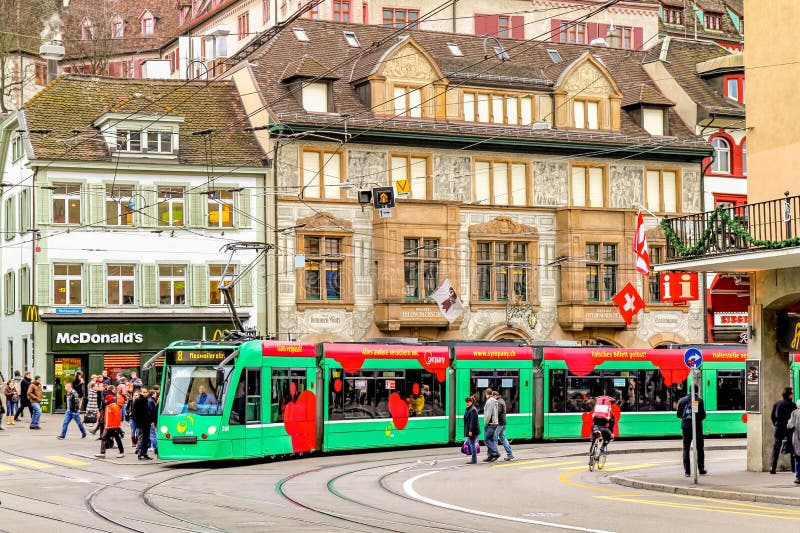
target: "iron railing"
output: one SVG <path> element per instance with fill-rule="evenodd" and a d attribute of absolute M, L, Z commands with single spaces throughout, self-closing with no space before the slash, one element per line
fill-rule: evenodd
<path fill-rule="evenodd" d="M 726 208 L 720 207 L 713 211 L 673 218 L 664 219 L 662 226 L 667 236 L 667 243 L 665 263 L 689 259 L 769 249 L 800 247 L 800 196 L 791 196 L 787 194 L 785 198 Z"/>

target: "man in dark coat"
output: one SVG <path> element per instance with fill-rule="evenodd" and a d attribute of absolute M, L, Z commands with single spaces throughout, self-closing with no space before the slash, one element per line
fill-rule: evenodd
<path fill-rule="evenodd" d="M 480 430 L 478 420 L 478 412 L 474 405 L 474 400 L 470 395 L 465 399 L 466 405 L 466 409 L 464 415 L 464 435 L 468 442 L 471 455 L 471 459 L 467 464 L 477 464 L 477 451 L 478 439 L 480 435 Z"/>
<path fill-rule="evenodd" d="M 30 385 L 32 381 L 31 378 L 31 374 L 29 371 L 25 373 L 23 378 L 20 382 L 20 407 L 15 416 L 15 421 L 18 421 L 21 417 L 24 409 L 27 407 L 32 416 L 31 403 L 27 396 L 27 392 Z"/>
<path fill-rule="evenodd" d="M 792 430 L 787 429 L 787 423 L 792 413 L 796 409 L 796 405 L 792 402 L 793 391 L 791 387 L 786 387 L 782 392 L 782 399 L 774 404 L 771 413 L 771 420 L 775 428 L 774 433 L 774 442 L 771 460 L 771 465 L 770 474 L 775 474 L 783 439 L 787 438 L 791 439 Z"/>
<path fill-rule="evenodd" d="M 148 455 L 148 451 L 150 443 L 150 427 L 151 423 L 150 414 L 148 407 L 148 402 L 147 391 L 143 389 L 132 403 L 132 411 L 131 416 L 135 422 L 137 435 L 137 455 L 139 460 L 151 460 L 152 458 Z"/>
<path fill-rule="evenodd" d="M 683 464 L 686 477 L 690 477 L 690 448 L 693 436 L 692 429 L 691 418 L 692 400 L 691 395 L 687 395 L 680 399 L 677 407 L 676 416 L 681 419 L 681 427 L 683 438 Z M 698 396 L 697 388 L 693 385 L 695 395 L 699 403 L 698 411 L 695 415 L 696 434 L 697 464 L 700 475 L 708 474 L 704 467 L 704 450 L 703 429 L 702 424 L 706 416 L 703 399 Z"/>

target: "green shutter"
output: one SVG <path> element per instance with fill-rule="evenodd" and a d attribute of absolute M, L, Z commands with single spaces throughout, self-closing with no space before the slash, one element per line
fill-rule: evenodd
<path fill-rule="evenodd" d="M 138 213 L 139 225 L 142 227 L 154 227 L 158 226 L 157 213 L 157 193 L 154 185 L 140 190 L 135 196 L 135 208 L 140 211 Z"/>
<path fill-rule="evenodd" d="M 46 187 L 52 186 L 51 182 L 36 180 L 36 223 L 39 225 L 47 225 L 52 224 L 52 190 Z"/>
<path fill-rule="evenodd" d="M 47 263 L 36 265 L 36 301 L 37 305 L 45 307 L 51 305 L 51 265 Z"/>
<path fill-rule="evenodd" d="M 239 307 L 249 307 L 253 305 L 253 301 L 252 270 L 241 277 L 238 285 L 239 291 L 237 303 Z"/>
<path fill-rule="evenodd" d="M 142 264 L 139 268 L 139 285 L 140 303 L 141 307 L 156 307 L 158 303 L 157 266 L 153 264 Z"/>
<path fill-rule="evenodd" d="M 29 199 L 30 197 L 28 189 L 22 189 L 19 196 L 20 202 L 19 210 L 20 216 L 20 225 L 19 230 L 21 234 L 27 232 L 30 228 L 30 204 Z"/>
<path fill-rule="evenodd" d="M 206 213 L 208 201 L 208 197 L 203 190 L 193 188 L 186 191 L 185 206 L 188 211 L 185 215 L 186 219 L 186 223 L 188 227 L 199 228 L 207 226 L 207 215 Z"/>
<path fill-rule="evenodd" d="M 101 184 L 92 184 L 88 186 L 89 191 L 88 208 L 88 224 L 94 224 L 107 225 L 110 221 L 106 221 L 105 208 L 105 186 Z"/>
<path fill-rule="evenodd" d="M 209 304 L 209 290 L 208 267 L 204 264 L 197 265 L 192 265 L 192 297 L 190 305 L 194 307 L 207 307 Z"/>
<path fill-rule="evenodd" d="M 89 288 L 88 307 L 103 307 L 105 302 L 105 265 L 101 264 L 88 264 L 89 276 Z"/>
<path fill-rule="evenodd" d="M 250 190 L 245 188 L 237 194 L 238 200 L 238 208 L 236 211 L 236 215 L 238 218 L 240 228 L 251 228 L 252 226 L 251 199 Z"/>

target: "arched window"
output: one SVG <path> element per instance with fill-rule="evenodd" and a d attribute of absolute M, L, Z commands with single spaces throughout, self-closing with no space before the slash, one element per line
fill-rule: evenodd
<path fill-rule="evenodd" d="M 712 167 L 712 172 L 726 174 L 730 173 L 730 154 L 731 156 L 730 144 L 724 138 L 718 137 L 712 140 L 712 145 L 714 149 L 715 153 L 714 161 Z"/>
<path fill-rule="evenodd" d="M 747 175 L 747 151 L 746 140 L 747 139 L 743 140 L 741 145 L 742 159 L 742 173 L 743 175 Z"/>

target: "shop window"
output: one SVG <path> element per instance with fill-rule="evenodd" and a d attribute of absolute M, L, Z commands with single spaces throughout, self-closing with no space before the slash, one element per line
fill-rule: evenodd
<path fill-rule="evenodd" d="M 53 282 L 54 305 L 82 305 L 82 264 L 57 264 L 53 266 L 54 271 Z"/>
<path fill-rule="evenodd" d="M 157 190 L 158 203 L 157 201 L 158 217 L 158 222 L 159 226 L 179 227 L 184 225 L 184 191 L 183 187 L 158 187 Z"/>
<path fill-rule="evenodd" d="M 617 281 L 618 261 L 616 244 L 596 243 L 588 243 L 586 247 L 585 259 L 586 263 L 586 283 L 587 299 L 591 301 L 609 301 L 617 292 Z"/>
<path fill-rule="evenodd" d="M 53 224 L 79 224 L 81 213 L 81 184 L 54 184 L 52 189 L 53 219 Z"/>
<path fill-rule="evenodd" d="M 330 375 L 330 384 L 329 389 L 332 393 L 328 414 L 329 420 L 357 419 L 371 419 L 392 418 L 389 409 L 389 397 L 395 393 L 409 406 L 409 417 L 424 417 L 445 416 L 446 390 L 445 383 L 439 382 L 435 375 L 422 370 L 408 369 L 365 371 L 347 373 L 339 369 L 332 369 Z"/>
<path fill-rule="evenodd" d="M 478 300 L 486 302 L 506 302 L 510 298 L 516 302 L 523 302 L 529 300 L 529 244 L 525 242 L 503 241 L 476 241 L 477 284 Z"/>
<path fill-rule="evenodd" d="M 186 265 L 158 265 L 159 289 L 159 301 L 161 305 L 186 305 Z"/>
<path fill-rule="evenodd" d="M 244 368 L 241 372 L 236 392 L 234 396 L 229 423 L 232 425 L 241 425 L 259 423 L 261 422 L 261 368 Z"/>
<path fill-rule="evenodd" d="M 270 422 L 274 423 L 283 422 L 285 409 L 288 404 L 296 401 L 301 393 L 306 389 L 306 369 L 272 368 L 271 387 Z"/>
<path fill-rule="evenodd" d="M 498 392 L 505 402 L 507 414 L 520 413 L 520 389 L 519 370 L 501 369 L 474 369 L 470 371 L 470 394 L 473 398 L 479 413 L 483 415 L 483 408 L 485 401 L 485 392 L 487 388 Z"/>
<path fill-rule="evenodd" d="M 744 395 L 744 370 L 718 370 L 716 387 L 717 395 L 717 410 L 724 411 L 731 411 L 744 410 L 745 406 Z"/>
<path fill-rule="evenodd" d="M 432 294 L 439 287 L 439 239 L 404 238 L 404 295 L 407 300 L 419 300 Z"/>
<path fill-rule="evenodd" d="M 208 226 L 211 228 L 228 228 L 233 227 L 234 197 L 234 192 L 230 190 L 215 190 L 208 193 Z"/>
<path fill-rule="evenodd" d="M 133 196 L 133 186 L 127 185 L 106 185 L 106 224 L 114 226 L 133 226 L 134 203 Z"/>
<path fill-rule="evenodd" d="M 106 271 L 107 285 L 107 299 L 108 305 L 117 306 L 131 306 L 135 305 L 135 266 L 131 264 L 109 264 Z"/>

